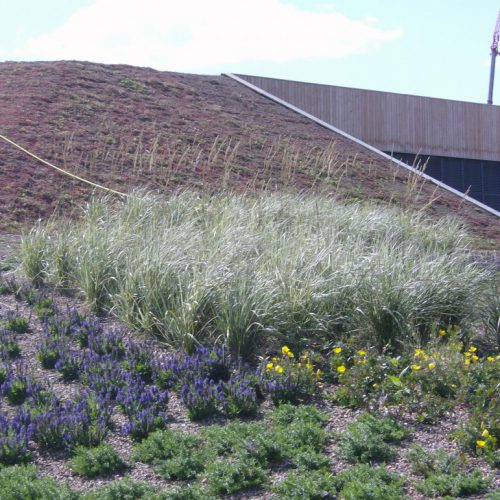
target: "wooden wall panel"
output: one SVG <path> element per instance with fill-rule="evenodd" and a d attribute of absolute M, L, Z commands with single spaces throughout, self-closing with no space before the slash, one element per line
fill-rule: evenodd
<path fill-rule="evenodd" d="M 336 127 L 384 151 L 430 155 L 500 161 L 500 106 L 448 100 L 317 84 L 243 75 L 238 76 Z"/>

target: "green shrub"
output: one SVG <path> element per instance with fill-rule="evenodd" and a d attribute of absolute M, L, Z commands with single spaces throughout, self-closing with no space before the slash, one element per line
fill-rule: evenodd
<path fill-rule="evenodd" d="M 278 499 L 287 500 L 321 500 L 325 498 L 335 498 L 336 487 L 333 475 L 325 471 L 290 471 L 285 478 L 273 486 L 272 491 L 276 494 Z"/>
<path fill-rule="evenodd" d="M 73 457 L 71 461 L 71 466 L 72 470 L 79 474 L 88 478 L 93 478 L 98 476 L 102 476 L 123 470 L 128 466 L 122 459 L 115 449 L 111 445 L 103 444 L 93 448 L 88 448 L 80 446 L 75 449 Z"/>
<path fill-rule="evenodd" d="M 309 400 L 317 390 L 318 386 L 318 381 L 321 375 L 321 370 L 316 370 L 311 361 L 309 352 L 302 353 L 297 361 L 294 354 L 288 346 L 283 346 L 280 355 L 267 359 L 262 362 L 259 370 L 260 374 L 260 387 L 262 392 L 268 394 L 275 405 L 287 403 L 296 403 Z"/>
<path fill-rule="evenodd" d="M 239 455 L 244 455 L 256 460 L 260 465 L 265 466 L 270 462 L 281 459 L 285 452 L 275 433 L 272 429 L 267 428 L 264 424 L 256 422 L 247 423 L 235 422 L 231 422 L 224 426 L 215 425 L 211 426 L 203 430 L 203 436 L 206 440 L 208 450 L 218 456 L 223 457 L 233 457 Z"/>
<path fill-rule="evenodd" d="M 408 453 L 406 457 L 411 463 L 413 471 L 417 474 L 426 477 L 432 474 L 438 473 L 445 474 L 455 474 L 463 465 L 458 456 L 447 453 L 441 450 L 431 451 L 417 445 L 413 447 Z"/>
<path fill-rule="evenodd" d="M 23 317 L 16 314 L 9 317 L 3 322 L 3 327 L 8 330 L 17 333 L 24 333 L 28 331 L 29 327 L 29 320 Z"/>
<path fill-rule="evenodd" d="M 364 414 L 354 422 L 348 425 L 347 430 L 340 435 L 339 444 L 340 455 L 348 461 L 366 463 L 373 461 L 386 462 L 390 461 L 394 458 L 396 453 L 394 448 L 390 443 L 396 443 L 408 436 L 409 432 L 402 427 L 399 423 L 388 417 L 376 417 L 370 414 Z"/>
<path fill-rule="evenodd" d="M 328 437 L 324 428 L 327 418 L 326 413 L 319 410 L 314 406 L 310 405 L 293 406 L 289 404 L 279 405 L 270 415 L 274 426 L 275 441 L 280 448 L 283 455 L 291 459 L 294 464 L 301 467 L 314 469 L 327 466 L 328 459 L 321 453 Z"/>
<path fill-rule="evenodd" d="M 136 482 L 126 478 L 126 479 L 114 481 L 106 485 L 91 490 L 83 495 L 84 500 L 136 500 L 141 499 L 154 500 L 166 499 L 169 497 L 161 495 L 163 492 L 157 488 L 157 487 L 145 482 Z"/>
<path fill-rule="evenodd" d="M 207 465 L 205 479 L 211 492 L 215 494 L 230 494 L 252 487 L 257 487 L 263 485 L 267 480 L 267 474 L 254 459 L 244 456 L 239 456 L 231 460 L 220 458 L 212 462 Z"/>
<path fill-rule="evenodd" d="M 418 491 L 427 496 L 432 497 L 450 495 L 454 497 L 479 493 L 485 490 L 491 481 L 491 478 L 484 478 L 480 470 L 476 468 L 469 473 L 465 470 L 465 463 L 456 455 L 447 453 L 441 450 L 433 452 L 425 449 L 420 446 L 414 446 L 407 455 L 411 463 L 415 473 L 424 477 L 424 480 L 417 482 L 415 486 Z"/>
<path fill-rule="evenodd" d="M 158 461 L 155 466 L 155 472 L 164 479 L 171 480 L 189 480 L 194 478 L 205 469 L 207 462 L 207 454 L 204 450 L 180 448 L 175 455 L 168 459 Z"/>
<path fill-rule="evenodd" d="M 304 470 L 317 470 L 321 469 L 328 470 L 330 466 L 330 458 L 323 453 L 312 450 L 307 448 L 293 454 L 292 459 L 293 464 L 298 468 Z"/>
<path fill-rule="evenodd" d="M 9 402 L 14 405 L 19 405 L 23 403 L 28 396 L 28 379 L 25 377 L 18 377 L 11 382 L 5 390 L 5 394 Z"/>
<path fill-rule="evenodd" d="M 339 494 L 339 498 L 347 500 L 355 500 L 359 499 L 368 500 L 399 500 L 404 498 L 402 486 L 404 479 L 397 475 L 389 472 L 383 467 L 372 467 L 366 464 L 359 464 L 340 473 L 334 478 L 334 482 Z"/>
<path fill-rule="evenodd" d="M 34 309 L 39 318 L 45 318 L 51 316 L 55 314 L 53 299 L 50 297 L 45 295 L 41 295 L 36 301 L 34 305 Z"/>
<path fill-rule="evenodd" d="M 13 275 L 6 276 L 1 273 L 10 269 L 2 269 L 2 265 L 0 263 L 0 295 L 6 295 L 8 294 L 16 296 L 19 292 L 21 286 Z"/>
<path fill-rule="evenodd" d="M 500 500 L 500 488 L 496 488 L 498 489 L 493 490 L 484 497 L 488 500 Z"/>
<path fill-rule="evenodd" d="M 198 449 L 202 446 L 202 442 L 200 438 L 194 434 L 171 429 L 165 429 L 156 431 L 150 434 L 143 440 L 135 444 L 132 456 L 135 461 L 151 464 L 155 464 L 162 461 L 174 458 L 178 452 L 183 452 L 188 453 Z"/>
<path fill-rule="evenodd" d="M 431 474 L 423 480 L 416 483 L 415 486 L 418 491 L 428 497 L 434 497 L 450 495 L 454 498 L 476 494 L 483 492 L 491 482 L 491 478 L 484 478 L 480 469 L 475 469 L 469 473 L 457 473 L 451 474 L 439 473 Z"/>
<path fill-rule="evenodd" d="M 315 405 L 300 405 L 296 406 L 291 404 L 283 404 L 272 410 L 271 416 L 272 423 L 276 426 L 281 427 L 285 427 L 293 423 L 312 424 L 323 426 L 328 419 L 327 413 L 318 409 Z"/>
<path fill-rule="evenodd" d="M 340 353 L 333 352 L 330 356 L 336 379 L 340 385 L 334 396 L 335 402 L 343 406 L 357 408 L 366 407 L 375 399 L 380 396 L 382 389 L 390 402 L 394 402 L 396 387 L 390 385 L 385 388 L 384 383 L 389 377 L 393 377 L 399 374 L 401 362 L 399 358 L 376 353 L 371 350 L 360 349 L 349 355 L 344 347 Z"/>
<path fill-rule="evenodd" d="M 17 465 L 0 469 L 0 497 L 3 500 L 24 500 L 28 499 L 47 500 L 70 500 L 79 498 L 79 494 L 71 490 L 65 485 L 61 485 L 51 478 L 46 477 L 38 479 L 36 467 L 32 465 Z"/>

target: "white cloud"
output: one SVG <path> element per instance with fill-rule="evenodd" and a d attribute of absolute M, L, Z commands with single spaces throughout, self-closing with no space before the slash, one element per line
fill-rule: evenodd
<path fill-rule="evenodd" d="M 304 11 L 278 0 L 96 0 L 93 4 L 77 11 L 59 28 L 31 39 L 16 51 L 16 58 L 22 60 L 49 60 L 66 59 L 87 60 L 106 63 L 124 63 L 174 71 L 192 71 L 209 70 L 218 72 L 231 70 L 231 65 L 252 62 L 280 63 L 299 60 L 328 60 L 373 50 L 382 44 L 401 37 L 401 29 L 385 30 L 378 27 L 375 19 L 352 20 L 330 9 L 318 11 Z"/>

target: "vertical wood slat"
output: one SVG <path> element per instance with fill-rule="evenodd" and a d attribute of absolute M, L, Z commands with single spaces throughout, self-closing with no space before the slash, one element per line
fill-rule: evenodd
<path fill-rule="evenodd" d="M 404 153 L 420 153 L 430 155 L 500 161 L 500 106 L 366 90 L 300 82 L 244 75 L 237 75 L 245 80 L 348 133 L 384 151 L 396 151 Z"/>

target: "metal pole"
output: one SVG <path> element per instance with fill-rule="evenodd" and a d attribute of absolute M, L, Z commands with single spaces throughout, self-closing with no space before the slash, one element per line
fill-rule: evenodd
<path fill-rule="evenodd" d="M 489 88 L 487 104 L 492 104 L 493 100 L 493 90 L 495 71 L 495 65 L 497 52 L 492 47 L 491 54 L 491 62 L 490 73 Z"/>

